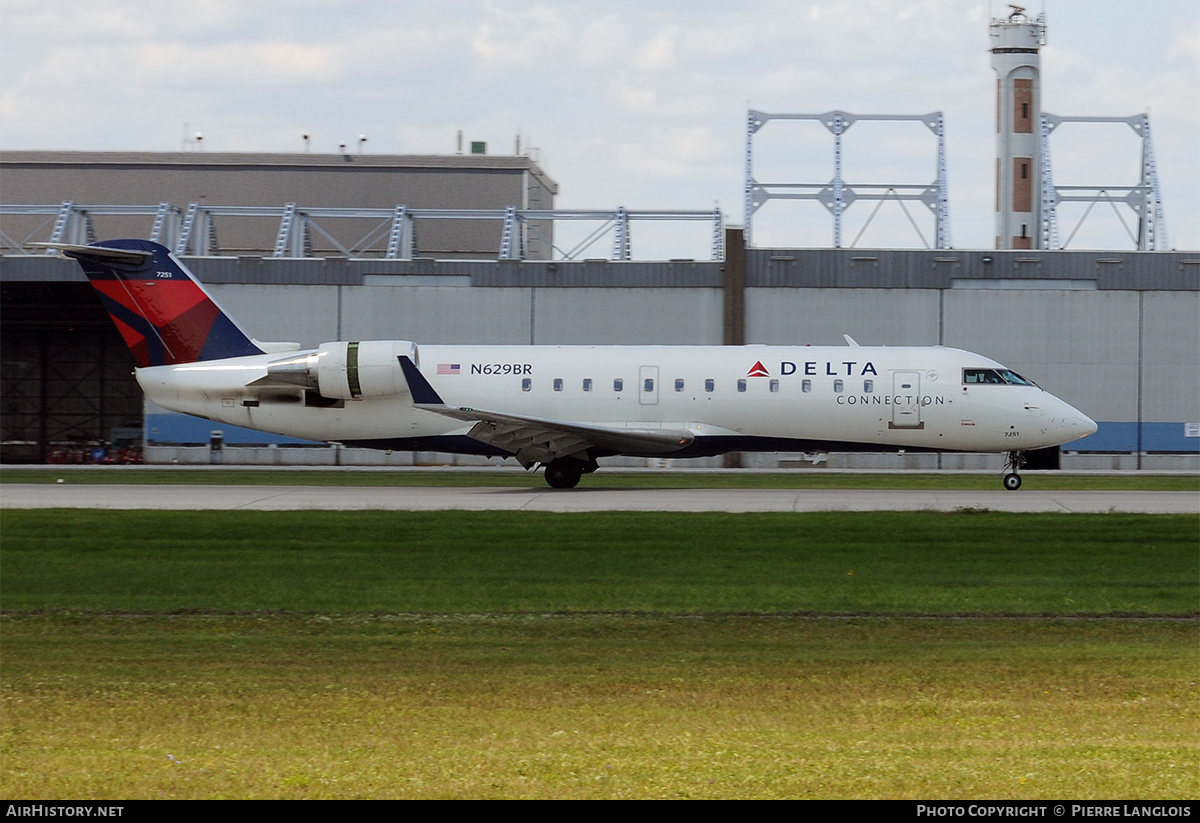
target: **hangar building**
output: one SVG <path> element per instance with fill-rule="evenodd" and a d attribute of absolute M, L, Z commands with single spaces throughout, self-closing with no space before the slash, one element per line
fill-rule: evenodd
<path fill-rule="evenodd" d="M 349 212 L 393 211 L 398 206 L 420 210 L 456 210 L 553 209 L 558 186 L 530 157 L 478 155 L 427 156 L 295 154 L 60 152 L 5 152 L 0 158 L 4 203 L 53 206 L 49 227 L 46 213 L 4 213 L 5 244 L 19 247 L 54 224 L 64 202 L 77 206 L 73 214 L 98 237 L 148 237 L 152 227 L 160 232 L 160 242 L 173 247 L 188 218 L 205 222 L 195 230 L 186 251 L 227 256 L 272 254 L 282 211 L 288 203 L 345 212 L 346 216 L 321 221 L 321 232 L 312 232 L 306 254 L 350 254 L 365 257 L 386 255 L 388 234 L 371 231 L 381 222 L 371 216 L 349 216 Z M 497 256 L 501 232 L 497 220 L 433 218 L 420 221 L 410 256 L 444 259 L 477 259 Z M 553 225 L 540 223 L 528 240 L 525 258 L 550 259 Z"/>

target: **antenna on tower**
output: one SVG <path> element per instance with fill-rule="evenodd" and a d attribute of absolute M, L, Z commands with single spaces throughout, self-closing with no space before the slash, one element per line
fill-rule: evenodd
<path fill-rule="evenodd" d="M 198 131 L 193 136 L 189 136 L 189 131 L 188 124 L 185 123 L 183 129 L 182 151 L 186 152 L 190 150 L 198 151 L 202 151 L 204 135 Z"/>

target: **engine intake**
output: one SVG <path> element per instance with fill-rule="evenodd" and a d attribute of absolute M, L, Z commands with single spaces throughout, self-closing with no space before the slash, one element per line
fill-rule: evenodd
<path fill-rule="evenodd" d="M 347 342 L 324 343 L 318 349 L 267 364 L 267 376 L 272 380 L 313 390 L 327 398 L 350 399 L 393 396 L 409 393 L 409 388 L 399 364 L 399 356 L 407 356 L 415 363 L 419 362 L 417 345 L 410 341 L 353 341 Z"/>

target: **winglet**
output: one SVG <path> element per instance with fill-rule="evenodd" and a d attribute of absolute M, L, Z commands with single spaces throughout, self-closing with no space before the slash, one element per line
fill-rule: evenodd
<path fill-rule="evenodd" d="M 848 346 L 853 347 L 859 347 L 859 344 L 848 334 L 843 334 L 843 336 L 846 341 Z"/>
<path fill-rule="evenodd" d="M 399 355 L 398 360 L 409 386 L 410 392 L 416 405 L 446 405 L 442 399 L 421 373 L 417 367 L 407 355 Z"/>

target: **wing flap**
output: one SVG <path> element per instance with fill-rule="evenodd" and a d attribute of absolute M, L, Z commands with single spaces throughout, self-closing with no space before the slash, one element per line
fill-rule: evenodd
<path fill-rule="evenodd" d="M 622 454 L 655 455 L 669 454 L 685 447 L 694 440 L 694 434 L 684 429 L 632 428 L 529 417 L 473 408 L 418 404 L 418 407 L 467 422 L 475 422 L 467 436 L 512 452 L 525 467 L 563 457 L 586 459 L 588 450 L 595 448 Z"/>
<path fill-rule="evenodd" d="M 576 435 L 526 423 L 521 424 L 501 423 L 494 421 L 479 421 L 468 431 L 468 436 L 513 453 L 526 468 L 539 463 L 547 463 L 557 457 L 576 456 L 585 460 L 590 443 Z"/>

